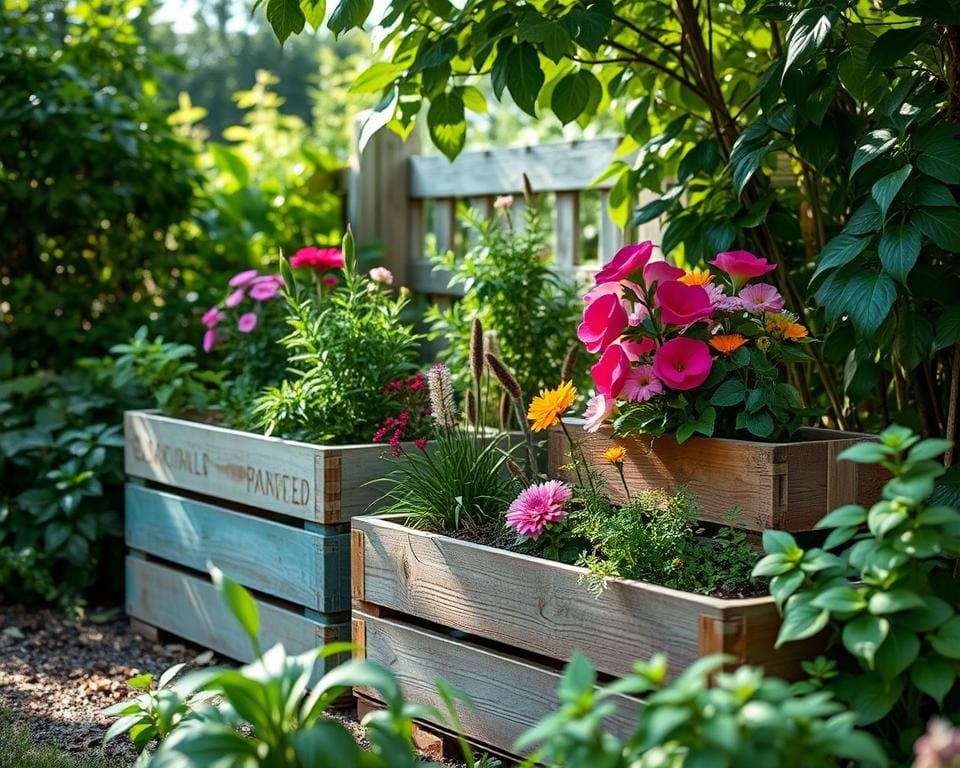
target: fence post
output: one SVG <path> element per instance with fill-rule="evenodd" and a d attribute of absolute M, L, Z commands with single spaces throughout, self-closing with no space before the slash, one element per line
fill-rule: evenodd
<path fill-rule="evenodd" d="M 389 130 L 381 129 L 370 138 L 357 160 L 354 182 L 351 186 L 352 197 L 348 202 L 348 218 L 353 228 L 357 242 L 361 245 L 378 243 L 383 249 L 382 264 L 393 272 L 396 286 L 408 284 L 413 230 L 417 229 L 414 217 L 422 214 L 420 207 L 411 205 L 409 194 L 409 157 L 417 153 L 420 144 L 415 130 L 405 141 Z"/>

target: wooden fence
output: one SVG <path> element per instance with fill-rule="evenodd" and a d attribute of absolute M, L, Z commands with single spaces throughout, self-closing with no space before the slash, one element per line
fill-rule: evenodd
<path fill-rule="evenodd" d="M 609 216 L 608 203 L 613 178 L 595 183 L 614 159 L 619 137 L 464 152 L 452 162 L 438 154 L 420 154 L 416 135 L 404 142 L 395 134 L 381 131 L 367 144 L 351 177 L 346 218 L 352 223 L 359 242 L 380 242 L 384 248 L 384 263 L 394 274 L 397 282 L 437 300 L 457 294 L 447 286 L 447 276 L 434 270 L 427 256 L 430 248 L 461 254 L 467 245 L 457 213 L 459 204 L 468 204 L 483 216 L 490 215 L 496 196 L 514 195 L 514 222 L 523 206 L 523 177 L 525 173 L 552 219 L 553 252 L 559 272 L 581 276 L 594 270 L 626 242 L 650 239 L 658 243 L 661 229 L 656 221 L 625 232 Z"/>

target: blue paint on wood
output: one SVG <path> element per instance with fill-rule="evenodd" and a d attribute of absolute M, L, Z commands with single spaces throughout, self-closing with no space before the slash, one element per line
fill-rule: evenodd
<path fill-rule="evenodd" d="M 329 528 L 320 532 L 281 523 L 133 484 L 126 485 L 126 542 L 129 547 L 198 571 L 206 572 L 208 562 L 212 562 L 226 574 L 250 589 L 324 613 L 344 612 L 350 609 L 350 534 Z"/>

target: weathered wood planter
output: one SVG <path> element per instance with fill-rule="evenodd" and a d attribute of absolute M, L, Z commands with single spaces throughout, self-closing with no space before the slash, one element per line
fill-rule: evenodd
<path fill-rule="evenodd" d="M 222 606 L 205 570 L 210 562 L 252 591 L 260 607 L 264 648 L 281 640 L 292 654 L 348 637 L 350 604 L 349 517 L 365 512 L 380 494 L 368 481 L 383 475 L 382 445 L 316 446 L 237 431 L 198 421 L 165 417 L 154 412 L 138 411 L 125 414 L 125 469 L 133 479 L 126 487 L 127 613 L 134 619 L 244 661 L 251 659 L 250 645 Z"/>
<path fill-rule="evenodd" d="M 791 644 L 774 653 L 773 644 L 781 621 L 771 598 L 716 599 L 633 581 L 614 580 L 598 599 L 580 582 L 583 569 L 412 529 L 386 518 L 356 517 L 352 524 L 353 639 L 371 657 L 394 670 L 411 701 L 440 705 L 432 684 L 439 676 L 471 695 L 477 708 L 461 712 L 467 736 L 498 751 L 510 751 L 516 738 L 559 705 L 555 693 L 562 665 L 579 649 L 602 674 L 616 677 L 630 672 L 634 661 L 667 652 L 672 676 L 703 655 L 726 652 L 739 662 L 762 665 L 769 672 L 790 677 L 810 654 L 810 646 Z M 621 711 L 611 727 L 628 733 L 638 701 L 623 697 Z M 376 700 L 376 693 L 362 688 L 357 694 Z"/>
<path fill-rule="evenodd" d="M 872 438 L 868 435 L 822 429 L 805 428 L 800 430 L 794 443 L 767 443 L 717 438 L 692 438 L 681 445 L 669 434 L 652 441 L 639 438 L 616 439 L 628 452 L 624 467 L 625 479 L 630 489 L 673 488 L 685 483 L 703 507 L 699 516 L 707 521 L 729 525 L 729 513 L 738 506 L 741 513 L 734 523 L 736 527 L 754 531 L 772 528 L 793 531 L 810 531 L 825 514 L 844 504 L 859 503 L 869 506 L 880 498 L 881 490 L 888 477 L 883 468 L 836 460 L 840 452 L 852 445 Z M 573 439 L 579 442 L 590 464 L 605 477 L 605 492 L 615 501 L 623 501 L 624 489 L 615 469 L 601 460 L 602 453 L 611 446 L 611 428 L 606 426 L 596 433 L 587 433 L 578 420 L 567 423 Z M 560 429 L 551 430 L 548 441 L 549 475 L 566 480 L 576 479 L 571 470 L 560 468 L 570 463 L 568 442 Z"/>

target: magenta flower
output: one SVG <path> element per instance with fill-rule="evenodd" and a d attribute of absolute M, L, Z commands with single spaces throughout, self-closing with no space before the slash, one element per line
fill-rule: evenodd
<path fill-rule="evenodd" d="M 660 283 L 677 280 L 685 274 L 684 270 L 674 266 L 663 260 L 649 263 L 644 269 L 643 274 L 643 279 L 647 286 L 651 286 L 655 283 Z"/>
<path fill-rule="evenodd" d="M 323 276 L 321 281 L 323 286 L 328 287 L 333 287 L 337 285 L 338 281 L 336 277 L 328 274 Z"/>
<path fill-rule="evenodd" d="M 637 340 L 623 337 L 612 343 L 621 347 L 631 363 L 637 361 L 644 355 L 654 350 L 656 345 L 654 339 L 647 337 Z"/>
<path fill-rule="evenodd" d="M 417 448 L 423 450 L 427 446 L 428 441 L 426 437 L 419 437 L 414 441 Z"/>
<path fill-rule="evenodd" d="M 669 280 L 658 284 L 656 291 L 656 301 L 661 310 L 661 318 L 664 323 L 679 326 L 687 326 L 696 322 L 707 319 L 713 311 L 709 296 L 704 288 L 698 285 L 686 285 L 676 280 Z"/>
<path fill-rule="evenodd" d="M 604 351 L 599 360 L 591 369 L 591 373 L 595 386 L 596 391 L 600 394 L 615 398 L 619 395 L 630 372 L 630 360 L 626 353 L 620 345 L 612 344 Z"/>
<path fill-rule="evenodd" d="M 683 391 L 693 389 L 701 385 L 710 373 L 712 361 L 708 345 L 702 341 L 685 337 L 678 337 L 667 341 L 658 349 L 654 356 L 653 367 L 656 376 L 669 388 Z"/>
<path fill-rule="evenodd" d="M 248 312 L 241 315 L 238 321 L 238 330 L 243 333 L 249 333 L 256 327 L 258 318 L 256 312 Z"/>
<path fill-rule="evenodd" d="M 578 337 L 585 345 L 589 352 L 594 353 L 601 351 L 621 335 L 628 324 L 628 315 L 622 301 L 613 293 L 607 293 L 590 301 L 584 309 L 583 321 L 578 328 Z"/>
<path fill-rule="evenodd" d="M 227 284 L 231 287 L 242 287 L 250 284 L 258 277 L 258 271 L 254 269 L 239 272 L 232 277 L 231 277 Z"/>
<path fill-rule="evenodd" d="M 548 524 L 561 520 L 567 515 L 564 506 L 573 496 L 572 488 L 560 481 L 551 480 L 530 487 L 521 492 L 511 504 L 506 515 L 506 522 L 520 534 L 535 540 L 540 536 Z"/>
<path fill-rule="evenodd" d="M 753 278 L 759 277 L 775 269 L 776 264 L 769 264 L 765 258 L 759 258 L 746 251 L 739 250 L 720 253 L 709 263 L 729 275 L 735 287 L 739 288 Z"/>
<path fill-rule="evenodd" d="M 290 260 L 290 266 L 295 268 L 302 267 L 308 267 L 320 272 L 332 269 L 343 268 L 346 264 L 341 250 L 335 247 L 327 248 L 319 248 L 315 246 L 308 246 L 298 250 Z"/>
<path fill-rule="evenodd" d="M 611 260 L 596 274 L 595 281 L 597 285 L 610 282 L 618 282 L 625 279 L 636 281 L 640 280 L 645 266 L 649 260 L 653 249 L 653 244 L 649 240 L 639 244 L 625 246 L 618 251 Z"/>
<path fill-rule="evenodd" d="M 646 402 L 655 396 L 663 393 L 663 385 L 654 372 L 653 365 L 642 365 L 633 369 L 624 384 L 622 394 L 625 399 L 632 402 Z"/>
<path fill-rule="evenodd" d="M 208 328 L 203 335 L 202 346 L 204 352 L 209 353 L 215 344 L 216 340 L 216 333 L 212 328 Z"/>
<path fill-rule="evenodd" d="M 720 284 L 711 283 L 705 287 L 713 307 L 715 311 L 730 312 L 738 312 L 744 309 L 743 303 L 739 297 L 733 296 L 729 296 Z"/>
<path fill-rule="evenodd" d="M 744 286 L 740 291 L 739 298 L 744 309 L 753 312 L 780 312 L 784 307 L 785 302 L 781 294 L 772 285 L 765 283 L 755 283 Z"/>
<path fill-rule="evenodd" d="M 225 316 L 223 312 L 217 307 L 212 307 L 204 313 L 201 319 L 203 325 L 210 329 L 214 328 Z"/>
<path fill-rule="evenodd" d="M 596 432 L 607 418 L 613 413 L 616 403 L 614 398 L 602 394 L 598 394 L 589 400 L 583 415 L 584 421 L 584 429 L 589 432 Z"/>
<path fill-rule="evenodd" d="M 260 282 L 254 285 L 250 290 L 250 296 L 257 301 L 266 301 L 274 298 L 278 295 L 279 284 L 271 279 L 269 282 Z"/>
<path fill-rule="evenodd" d="M 245 291 L 243 288 L 239 288 L 229 294 L 225 301 L 225 305 L 229 308 L 234 308 L 240 304 L 245 298 Z"/>

